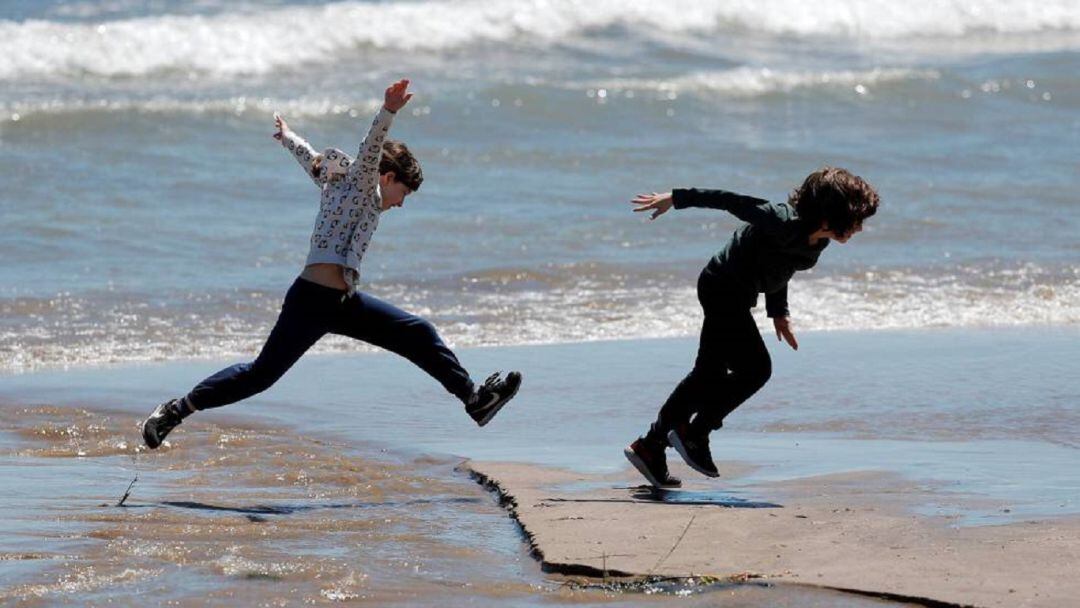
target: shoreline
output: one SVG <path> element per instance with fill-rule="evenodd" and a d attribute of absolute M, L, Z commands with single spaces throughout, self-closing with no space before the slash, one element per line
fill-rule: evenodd
<path fill-rule="evenodd" d="M 32 539 L 52 528 L 32 513 L 65 513 L 64 527 L 78 527 L 70 546 L 110 546 L 117 555 L 134 555 L 130 535 L 194 524 L 218 532 L 238 526 L 277 526 L 313 552 L 353 551 L 323 534 L 343 525 L 359 540 L 386 519 L 409 521 L 410 568 L 435 554 L 441 576 L 497 597 L 507 580 L 517 603 L 550 601 L 542 564 L 593 576 L 581 592 L 596 591 L 605 574 L 696 575 L 696 583 L 655 591 L 665 598 L 700 593 L 704 603 L 714 590 L 744 594 L 759 605 L 860 606 L 859 600 L 809 589 L 836 588 L 962 603 L 964 598 L 912 589 L 908 582 L 883 579 L 895 566 L 883 556 L 838 552 L 833 540 L 867 539 L 864 546 L 922 552 L 922 572 L 931 579 L 947 568 L 954 580 L 971 579 L 971 568 L 992 567 L 1002 540 L 1024 552 L 1037 534 L 1054 550 L 1071 551 L 1076 547 L 1051 535 L 1080 539 L 1080 479 L 1069 429 L 1077 428 L 1080 379 L 1067 373 L 1080 345 L 1072 331 L 817 333 L 806 335 L 799 353 L 773 347 L 776 378 L 717 434 L 713 447 L 723 481 L 705 485 L 678 462 L 672 469 L 687 482 L 681 493 L 643 503 L 621 450 L 644 426 L 693 358 L 692 339 L 665 339 L 460 350 L 471 370 L 519 368 L 527 372 L 523 391 L 491 425 L 480 430 L 441 387 L 406 361 L 387 353 L 303 358 L 274 388 L 240 405 L 197 415 L 169 436 L 179 454 L 139 453 L 160 475 L 140 479 L 128 503 L 140 508 L 98 513 L 101 502 L 115 503 L 129 482 L 138 422 L 155 403 L 219 368 L 219 361 L 176 362 L 0 376 L 1 448 L 19 441 L 62 442 L 62 457 L 43 463 L 8 449 L 4 465 L 18 481 L 5 536 Z M 233 590 L 245 572 L 308 585 L 323 566 L 348 594 L 399 590 L 397 563 L 375 560 L 370 589 L 332 560 L 314 568 L 280 546 L 252 541 L 229 553 L 206 532 L 200 568 L 183 570 L 193 584 Z M 516 500 L 521 528 L 456 466 L 465 456 Z M 59 560 L 4 561 L 6 571 L 36 576 L 74 566 Z M 497 561 L 498 574 L 478 582 L 447 555 Z M 781 551 L 738 562 L 778 545 L 814 541 L 795 556 L 838 565 L 818 572 Z M 150 540 L 166 561 L 187 559 L 187 540 L 172 534 Z M 755 533 L 728 544 L 700 545 L 729 523 L 722 515 Z M 613 528 L 605 510 L 614 507 L 649 511 L 627 529 Z M 355 470 L 376 472 L 378 495 L 354 494 Z M 655 544 L 641 565 L 623 558 L 641 534 Z M 972 567 L 953 565 L 944 537 L 961 539 Z M 559 549 L 569 531 L 602 542 L 573 551 Z M 392 554 L 399 537 L 387 532 L 363 550 Z M 546 533 L 534 520 L 557 513 L 564 518 Z M 542 560 L 528 557 L 519 529 L 542 551 Z M 132 586 L 166 584 L 148 569 Z M 88 497 L 81 512 L 53 496 Z M 987 373 L 1009 373 L 1010 382 L 986 382 Z M 129 584 L 120 579 L 101 579 L 103 590 Z M 177 492 L 166 488 L 173 478 L 190 476 Z M 1054 573 L 1053 566 L 1026 577 L 1037 582 Z M 854 565 L 875 570 L 853 583 Z M 739 509 L 749 503 L 766 503 L 784 508 Z M 234 480 L 253 477 L 259 483 L 240 489 Z M 438 514 L 435 532 L 427 526 L 428 509 Z M 530 471 L 521 483 L 505 467 Z M 365 524 L 365 509 L 387 510 Z M 684 551 L 704 551 L 710 558 L 698 562 Z M 123 574 L 118 561 L 99 573 Z M 43 553 L 20 541 L 19 553 Z M 1038 567 L 1041 554 L 1033 554 L 1024 567 Z M 315 469 L 330 473 L 313 487 Z M 292 472 L 276 480 L 279 464 Z M 74 554 L 55 544 L 57 557 Z M 107 490 L 89 483 L 108 478 Z M 226 509 L 190 509 L 190 503 Z M 81 530 L 85 522 L 105 533 Z"/>
<path fill-rule="evenodd" d="M 520 528 L 454 463 L 429 457 L 411 461 L 384 451 L 369 457 L 372 445 L 352 446 L 269 426 L 193 424 L 173 443 L 151 453 L 123 441 L 134 420 L 125 413 L 39 405 L 0 417 L 10 452 L 0 453 L 0 467 L 34 475 L 9 486 L 9 495 L 0 501 L 9 515 L 0 537 L 20 539 L 0 554 L 0 601 L 119 602 L 152 593 L 179 605 L 203 605 L 209 599 L 231 605 L 238 601 L 322 603 L 362 600 L 391 605 L 470 606 L 486 601 L 492 605 L 543 606 L 557 604 L 656 606 L 658 602 L 675 602 L 684 607 L 712 606 L 735 593 L 751 605 L 797 605 L 812 608 L 869 608 L 877 606 L 818 591 L 703 580 L 689 585 L 661 581 L 644 587 L 552 579 L 526 552 Z M 371 482 L 365 487 L 355 485 L 357 472 Z"/>
<path fill-rule="evenodd" d="M 254 359 L 257 354 L 258 347 L 253 351 L 238 352 L 231 354 L 215 353 L 186 357 L 101 360 L 77 362 L 49 362 L 17 367 L 0 367 L 0 379 L 67 372 L 107 372 L 115 369 L 211 363 L 222 365 Z M 798 329 L 799 336 L 907 336 L 924 334 L 934 336 L 945 334 L 984 333 L 1007 335 L 1030 332 L 1053 332 L 1058 331 L 1080 335 L 1080 324 L 1040 323 L 932 326 L 916 327 L 853 328 L 846 327 Z M 456 352 L 495 350 L 568 347 L 578 345 L 608 344 L 630 342 L 696 341 L 701 322 L 697 322 L 690 333 L 679 333 L 609 337 L 605 336 L 579 340 L 528 341 L 508 344 L 496 343 L 483 343 L 463 345 L 447 344 Z M 328 334 L 323 340 L 335 342 L 335 349 L 320 349 L 318 344 L 302 356 L 304 360 L 387 355 L 385 350 L 347 338 Z M 763 305 L 759 305 L 754 311 L 762 337 L 769 343 L 772 329 L 766 322 Z M 269 326 L 264 334 L 269 334 Z"/>
<path fill-rule="evenodd" d="M 759 470 L 748 474 L 746 482 L 773 481 L 861 469 L 894 471 L 960 492 L 985 494 L 985 508 L 965 514 L 948 500 L 926 506 L 924 514 L 955 512 L 985 522 L 1080 511 L 1080 471 L 1072 472 L 1077 443 L 1071 429 L 1080 427 L 1080 411 L 1073 407 L 1080 383 L 1067 362 L 1080 356 L 1080 331 L 958 331 L 804 334 L 800 352 L 771 344 L 775 378 L 735 413 L 714 439 L 716 459 L 752 463 Z M 407 361 L 389 353 L 305 356 L 271 389 L 237 405 L 198 414 L 196 421 L 284 426 L 335 440 L 365 443 L 415 457 L 428 455 L 500 462 L 521 462 L 599 473 L 618 471 L 624 464 L 621 450 L 655 415 L 656 409 L 692 363 L 695 343 L 690 339 L 653 339 L 520 347 L 460 349 L 461 360 L 476 375 L 499 369 L 521 369 L 526 373 L 522 391 L 492 425 L 478 430 L 455 399 Z M 181 393 L 228 362 L 199 360 L 0 376 L 0 402 L 20 405 L 37 403 L 66 404 L 144 416 L 158 402 Z M 1006 385 L 987 380 L 987 374 L 1007 373 L 1011 379 Z"/>

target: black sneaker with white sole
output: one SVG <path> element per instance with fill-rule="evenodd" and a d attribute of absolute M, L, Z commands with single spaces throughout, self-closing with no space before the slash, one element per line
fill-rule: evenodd
<path fill-rule="evenodd" d="M 624 455 L 651 485 L 657 488 L 670 488 L 681 487 L 682 483 L 680 479 L 671 475 L 666 462 L 665 447 L 640 437 L 624 450 Z"/>
<path fill-rule="evenodd" d="M 159 405 L 142 424 L 142 435 L 148 448 L 155 449 L 161 445 L 168 433 L 182 422 L 182 418 L 179 412 L 181 405 L 176 398 Z"/>
<path fill-rule="evenodd" d="M 516 395 L 521 383 L 521 374 L 516 371 L 511 371 L 503 378 L 500 371 L 493 374 L 477 389 L 469 403 L 466 407 L 466 411 L 479 426 L 483 427 L 491 420 L 506 403 Z"/>
<path fill-rule="evenodd" d="M 719 473 L 716 467 L 711 454 L 708 435 L 698 435 L 689 430 L 689 426 L 684 425 L 668 432 L 668 440 L 687 464 L 696 471 L 709 477 L 719 477 Z"/>

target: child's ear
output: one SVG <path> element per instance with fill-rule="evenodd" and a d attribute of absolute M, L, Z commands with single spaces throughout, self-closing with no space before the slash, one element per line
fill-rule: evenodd
<path fill-rule="evenodd" d="M 393 170 L 388 172 L 384 173 L 380 176 L 384 180 L 383 183 L 388 184 L 393 183 L 397 181 L 396 174 Z"/>

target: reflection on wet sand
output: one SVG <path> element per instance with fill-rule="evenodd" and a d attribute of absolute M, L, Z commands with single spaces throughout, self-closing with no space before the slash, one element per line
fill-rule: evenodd
<path fill-rule="evenodd" d="M 153 594 L 160 598 L 195 604 L 205 598 L 243 598 L 245 602 L 292 603 L 354 599 L 387 602 L 460 594 L 500 598 L 534 593 L 538 579 L 510 524 L 481 490 L 451 474 L 453 463 L 429 459 L 408 465 L 374 460 L 346 447 L 281 430 L 231 425 L 227 427 L 191 421 L 179 428 L 161 450 L 150 452 L 138 443 L 137 420 L 128 415 L 46 406 L 2 409 L 0 429 L 18 440 L 4 443 L 3 459 L 26 468 L 44 463 L 61 475 L 82 476 L 105 465 L 119 470 L 112 479 L 139 476 L 122 508 L 116 505 L 126 486 L 110 480 L 85 497 L 55 496 L 39 508 L 12 514 L 23 521 L 23 534 L 40 535 L 46 546 L 67 547 L 67 552 L 2 552 L 4 562 L 35 562 L 0 593 L 0 601 L 51 602 L 61 598 L 82 601 Z"/>
<path fill-rule="evenodd" d="M 824 591 L 778 588 L 761 581 L 736 582 L 707 579 L 614 581 L 545 574 L 529 555 L 521 532 L 490 495 L 454 469 L 458 460 L 430 457 L 404 461 L 390 453 L 373 453 L 281 429 L 241 424 L 217 425 L 189 419 L 160 450 L 148 451 L 139 442 L 138 421 L 132 414 L 50 406 L 0 408 L 0 470 L 10 491 L 0 498 L 6 518 L 0 525 L 0 604 L 39 605 L 149 602 L 183 606 L 212 604 L 281 605 L 362 602 L 378 605 L 475 606 L 599 605 L 604 606 L 740 606 L 859 607 L 878 603 Z M 734 498 L 720 495 L 697 498 L 718 502 Z"/>

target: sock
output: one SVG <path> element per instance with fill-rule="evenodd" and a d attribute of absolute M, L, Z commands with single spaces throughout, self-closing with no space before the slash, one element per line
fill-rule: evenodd
<path fill-rule="evenodd" d="M 190 400 L 186 396 L 184 397 L 173 401 L 171 408 L 173 412 L 183 419 L 193 414 L 196 410 Z"/>
<path fill-rule="evenodd" d="M 468 395 L 465 397 L 459 397 L 467 407 L 474 405 L 479 401 L 479 395 L 475 385 L 472 381 L 469 382 Z"/>

